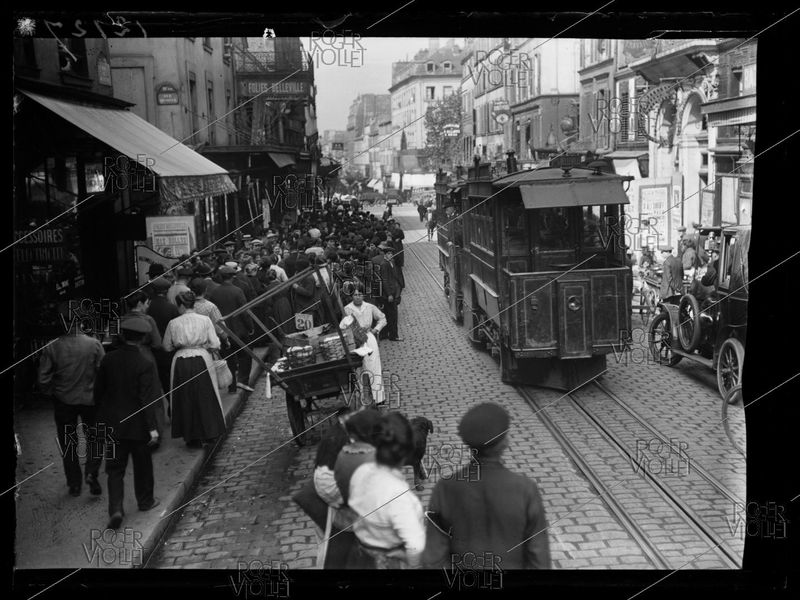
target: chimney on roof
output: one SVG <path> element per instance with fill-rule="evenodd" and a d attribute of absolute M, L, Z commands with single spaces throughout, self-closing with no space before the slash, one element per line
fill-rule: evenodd
<path fill-rule="evenodd" d="M 431 53 L 436 52 L 439 48 L 439 42 L 440 42 L 439 38 L 429 38 L 429 49 Z"/>

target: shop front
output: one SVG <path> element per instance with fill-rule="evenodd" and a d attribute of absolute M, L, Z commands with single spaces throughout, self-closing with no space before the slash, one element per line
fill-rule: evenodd
<path fill-rule="evenodd" d="M 108 307 L 98 321 L 107 334 L 115 325 L 115 315 L 120 314 L 119 297 L 139 284 L 139 271 L 148 267 L 137 262 L 136 243 L 146 241 L 146 217 L 167 213 L 195 213 L 195 203 L 237 191 L 225 171 L 131 112 L 119 101 L 98 102 L 61 100 L 44 93 L 18 89 L 14 126 L 15 160 L 14 226 L 15 308 L 16 356 L 26 356 L 65 331 L 65 324 L 58 311 L 71 304 Z"/>

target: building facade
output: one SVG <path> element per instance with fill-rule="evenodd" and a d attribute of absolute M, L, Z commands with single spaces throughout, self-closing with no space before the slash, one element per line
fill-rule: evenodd
<path fill-rule="evenodd" d="M 756 122 L 756 72 L 757 40 L 748 40 L 743 43 L 737 39 L 725 39 L 719 43 L 719 82 L 717 98 L 708 100 L 701 105 L 700 109 L 708 124 L 708 152 L 706 184 L 700 193 L 700 219 L 703 224 L 723 225 L 728 224 L 750 224 L 752 212 L 753 162 L 755 150 Z"/>
<path fill-rule="evenodd" d="M 403 148 L 403 136 L 399 133 L 392 136 L 392 148 L 397 151 L 398 159 L 397 169 L 407 171 L 420 167 L 418 161 L 411 160 L 421 152 L 427 145 L 427 132 L 425 122 L 425 115 L 428 108 L 447 96 L 458 93 L 462 78 L 462 49 L 451 40 L 442 46 L 437 38 L 430 38 L 429 47 L 418 52 L 411 61 L 396 62 L 392 64 L 392 84 L 389 90 L 391 97 L 391 115 L 392 131 L 397 132 L 402 129 L 405 135 L 405 148 Z"/>

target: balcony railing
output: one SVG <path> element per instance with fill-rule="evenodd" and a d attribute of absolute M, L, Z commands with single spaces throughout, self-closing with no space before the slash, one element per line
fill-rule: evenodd
<path fill-rule="evenodd" d="M 238 73 L 264 73 L 301 70 L 306 71 L 310 69 L 308 58 L 303 51 L 290 55 L 273 51 L 264 51 L 252 52 L 245 50 L 237 49 L 234 55 L 236 71 Z"/>

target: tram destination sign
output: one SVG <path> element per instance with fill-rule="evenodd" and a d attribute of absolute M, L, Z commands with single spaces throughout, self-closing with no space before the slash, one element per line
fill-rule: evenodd
<path fill-rule="evenodd" d="M 259 98 L 266 100 L 273 98 L 283 99 L 290 98 L 302 98 L 308 95 L 309 90 L 307 81 L 275 81 L 259 79 L 239 79 L 239 94 L 248 96 L 260 94 Z"/>

